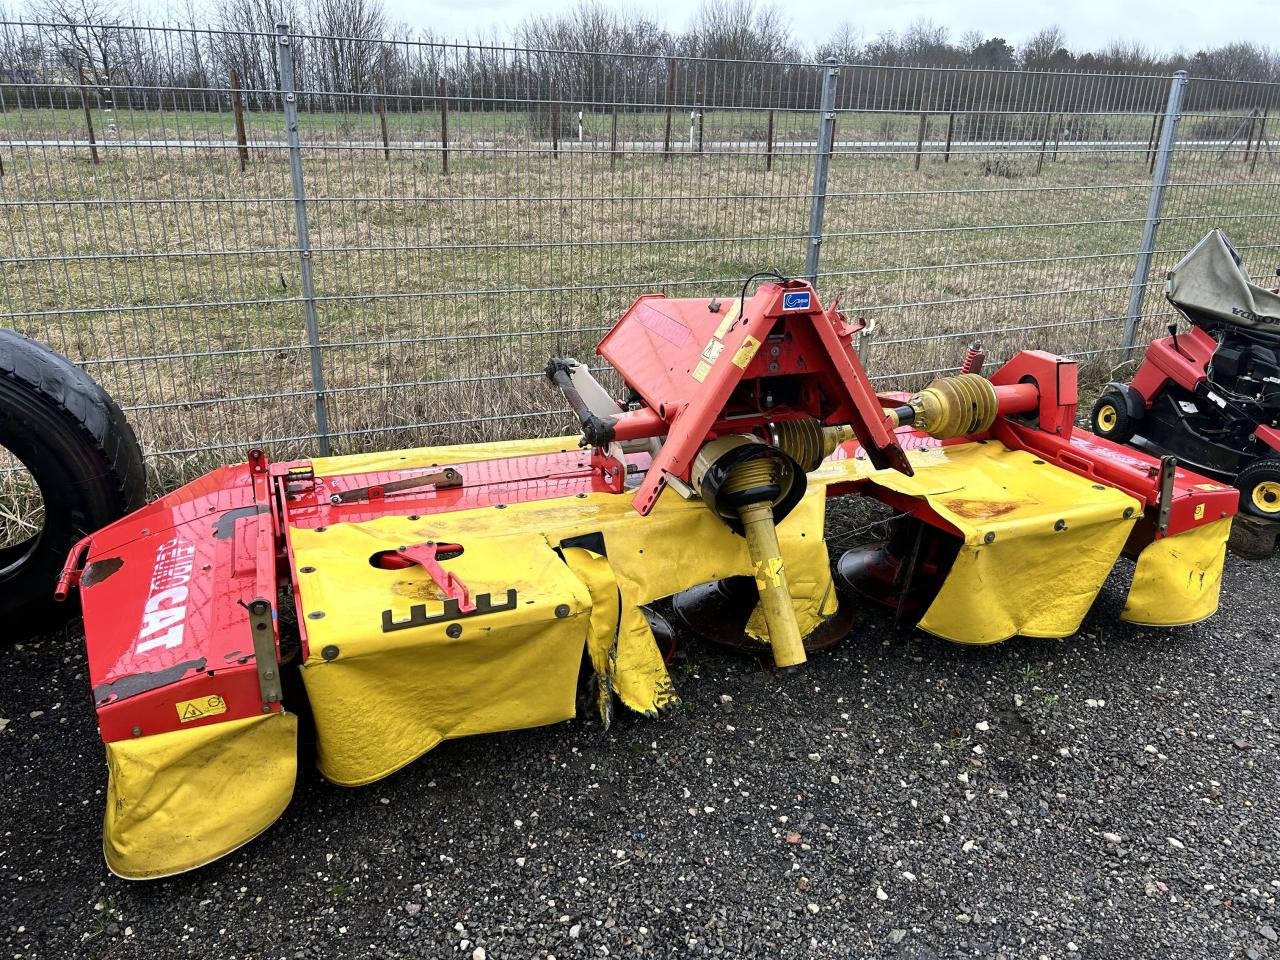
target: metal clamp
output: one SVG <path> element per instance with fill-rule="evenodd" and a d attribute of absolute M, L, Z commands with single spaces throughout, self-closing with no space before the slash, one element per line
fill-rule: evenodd
<path fill-rule="evenodd" d="M 1174 492 L 1174 483 L 1177 464 L 1176 458 L 1169 456 L 1161 457 L 1157 529 L 1161 536 L 1165 535 L 1169 528 Z"/>
<path fill-rule="evenodd" d="M 262 703 L 263 712 L 270 712 L 271 704 L 281 702 L 283 698 L 279 664 L 277 658 L 272 606 L 266 599 L 258 598 L 248 603 L 249 620 Z"/>

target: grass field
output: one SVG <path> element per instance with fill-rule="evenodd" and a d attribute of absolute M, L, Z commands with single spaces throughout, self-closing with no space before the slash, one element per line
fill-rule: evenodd
<path fill-rule="evenodd" d="M 767 268 L 793 275 L 803 270 L 813 178 L 812 147 L 779 148 L 767 170 L 762 145 L 662 158 L 651 151 L 610 153 L 607 143 L 554 157 L 531 137 L 527 116 L 459 113 L 445 173 L 438 147 L 394 148 L 386 160 L 367 114 L 305 116 L 303 157 L 318 327 L 331 428 L 337 451 L 563 431 L 569 419 L 538 374 L 553 351 L 584 356 L 637 294 L 658 290 L 674 295 L 735 295 L 746 275 Z M 127 408 L 155 462 L 158 483 L 168 486 L 261 442 L 277 457 L 314 453 L 314 405 L 287 151 L 254 146 L 242 173 L 234 146 L 111 146 L 113 139 L 218 140 L 230 134 L 230 114 L 118 111 L 95 166 L 84 147 L 5 146 L 5 141 L 82 137 L 79 111 L 27 110 L 0 116 L 0 230 L 10 243 L 0 262 L 0 320 L 82 361 Z M 880 324 L 866 363 L 881 386 L 917 386 L 957 363 L 970 339 L 981 337 L 996 360 L 1026 346 L 1075 354 L 1089 379 L 1104 379 L 1116 363 L 1132 272 L 1151 186 L 1146 143 L 1150 117 L 1123 117 L 1139 144 L 1072 151 L 1038 145 L 943 156 L 935 147 L 914 166 L 918 116 L 842 120 L 838 139 L 862 129 L 900 144 L 877 153 L 837 152 L 831 166 L 819 289 Z M 1166 201 L 1153 279 L 1212 225 L 1225 226 L 1261 274 L 1280 260 L 1280 164 L 1267 152 L 1255 166 L 1215 148 L 1180 150 Z M 392 114 L 392 141 L 433 140 L 439 120 Z M 750 137 L 743 119 L 707 115 L 707 143 Z M 626 116 L 619 141 L 646 140 L 660 114 Z M 250 141 L 277 138 L 276 116 L 249 114 Z M 934 116 L 925 139 L 944 137 L 947 118 Z M 814 130 L 812 113 L 791 125 Z"/>

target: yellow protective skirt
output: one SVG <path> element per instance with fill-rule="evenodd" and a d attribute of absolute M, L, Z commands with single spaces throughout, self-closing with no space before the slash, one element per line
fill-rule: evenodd
<path fill-rule="evenodd" d="M 626 495 L 599 494 L 420 517 L 386 517 L 367 523 L 334 525 L 324 530 L 290 529 L 290 553 L 299 581 L 299 613 L 307 627 L 309 654 L 301 672 L 316 721 L 321 772 L 334 782 L 356 786 L 387 775 L 448 738 L 549 724 L 574 716 L 579 669 L 585 652 L 599 680 L 601 714 L 608 720 L 614 695 L 632 710 L 652 714 L 677 700 L 673 686 L 641 606 L 701 583 L 753 572 L 745 543 L 698 501 L 684 501 L 672 492 L 661 498 L 649 517 L 639 518 Z M 824 540 L 825 495 L 817 486 L 777 528 L 801 631 L 807 635 L 836 611 L 835 598 Z M 412 624 L 416 607 L 429 618 L 441 609 L 440 592 L 423 568 L 377 569 L 369 561 L 376 553 L 426 541 L 460 544 L 464 552 L 442 564 L 466 584 L 474 600 L 487 594 L 490 611 L 484 615 L 384 630 L 384 622 Z M 564 440 L 402 452 L 394 456 L 395 468 L 562 449 Z M 316 461 L 318 476 L 377 469 L 387 454 Z"/>
<path fill-rule="evenodd" d="M 1138 624 L 1156 626 L 1180 626 L 1202 621 L 1218 609 L 1223 567 L 1232 520 L 1227 517 L 1168 538 L 1154 540 L 1141 551 L 1121 619 Z"/>
<path fill-rule="evenodd" d="M 1022 451 L 1010 450 L 995 441 L 932 448 L 911 456 L 917 472 L 910 478 L 891 470 L 872 473 L 872 482 L 902 494 L 925 499 L 936 514 L 958 530 L 963 542 L 948 577 L 919 624 L 922 629 L 956 642 L 979 644 L 997 642 L 1013 636 L 1060 637 L 1074 634 L 1115 563 L 1141 511 L 1139 502 L 1118 490 L 1091 482 Z"/>
<path fill-rule="evenodd" d="M 256 837 L 282 814 L 292 795 L 296 776 L 297 720 L 293 714 L 275 713 L 105 744 L 109 775 L 104 831 L 104 856 L 111 871 L 128 880 L 157 878 L 193 869 L 223 856 Z"/>

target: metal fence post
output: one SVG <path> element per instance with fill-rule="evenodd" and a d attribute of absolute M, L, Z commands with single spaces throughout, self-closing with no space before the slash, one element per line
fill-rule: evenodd
<path fill-rule="evenodd" d="M 312 386 L 315 396 L 315 421 L 321 456 L 328 456 L 330 452 L 327 405 L 321 349 L 317 317 L 305 193 L 302 168 L 294 64 L 294 54 L 288 24 L 277 24 L 277 35 L 281 89 L 283 95 L 300 266 L 301 289 L 310 359 Z"/>
<path fill-rule="evenodd" d="M 826 199 L 829 164 L 833 146 L 836 115 L 835 108 L 836 87 L 840 71 L 834 58 L 827 58 L 824 62 L 825 68 L 821 97 L 819 130 L 815 161 L 815 172 L 810 214 L 808 242 L 805 265 L 805 274 L 811 284 L 816 285 Z"/>
<path fill-rule="evenodd" d="M 1166 109 L 1154 160 L 1152 185 L 1146 217 L 1131 286 L 1124 336 L 1125 359 L 1129 360 L 1136 345 L 1137 327 L 1141 318 L 1147 283 L 1165 192 L 1167 186 L 1176 134 L 1188 73 L 1181 70 L 1173 74 Z"/>

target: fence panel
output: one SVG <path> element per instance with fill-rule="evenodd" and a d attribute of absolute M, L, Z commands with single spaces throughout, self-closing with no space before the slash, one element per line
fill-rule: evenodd
<path fill-rule="evenodd" d="M 1257 280 L 1274 287 L 1280 262 L 1280 151 L 1275 118 L 1280 114 L 1280 84 L 1194 79 L 1189 79 L 1184 113 L 1177 130 L 1169 184 L 1167 188 L 1144 301 L 1143 322 L 1139 325 L 1138 348 L 1152 337 L 1163 335 L 1165 326 L 1176 318 L 1163 293 L 1167 271 L 1211 228 L 1220 227 L 1227 233 Z"/>
<path fill-rule="evenodd" d="M 550 353 L 590 356 L 595 342 L 639 293 L 734 295 L 752 272 L 804 273 L 812 222 L 822 223 L 817 263 L 819 291 L 880 324 L 866 359 L 877 382 L 917 384 L 955 366 L 969 340 L 983 338 L 994 360 L 1031 345 L 1075 355 L 1096 380 L 1120 363 L 1129 291 L 1142 241 L 1171 78 L 843 65 L 834 81 L 835 118 L 821 219 L 813 219 L 825 64 L 736 62 L 292 35 L 285 64 L 278 34 L 91 24 L 0 24 L 0 322 L 45 341 L 86 365 L 126 407 L 166 484 L 262 443 L 276 458 L 318 452 L 326 432 L 335 451 L 562 431 L 570 419 L 540 373 Z M 1144 337 L 1163 322 L 1159 283 L 1172 261 L 1212 225 L 1224 225 L 1258 272 L 1270 272 L 1280 243 L 1280 158 L 1273 143 L 1280 108 L 1277 85 L 1189 81 L 1145 293 Z"/>
<path fill-rule="evenodd" d="M 45 53 L 20 75 L 8 69 L 0 86 L 0 136 L 5 168 L 0 183 L 0 234 L 10 239 L 0 263 L 0 323 L 45 342 L 79 361 L 124 405 L 150 452 L 164 455 L 166 478 L 179 479 L 206 466 L 210 452 L 235 456 L 251 441 L 285 448 L 314 434 L 305 340 L 299 318 L 299 281 L 288 160 L 279 113 L 255 109 L 244 116 L 250 162 L 240 171 L 228 75 L 190 86 L 125 83 L 79 86 L 65 54 L 67 27 L 4 25 L 8 41 Z M 179 73 L 194 45 L 258 39 L 250 35 L 193 35 L 188 31 L 142 29 L 126 32 L 131 48 Z M 279 90 L 244 84 L 243 95 L 259 102 L 279 102 Z M 86 147 L 85 112 L 97 132 L 98 163 Z"/>

